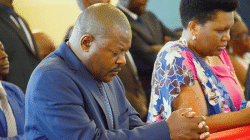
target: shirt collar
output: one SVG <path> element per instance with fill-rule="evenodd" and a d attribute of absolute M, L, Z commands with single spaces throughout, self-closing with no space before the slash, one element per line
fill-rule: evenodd
<path fill-rule="evenodd" d="M 125 7 L 118 3 L 117 6 L 118 7 L 124 11 L 126 13 L 132 18 L 135 20 L 139 19 L 138 18 L 138 15 L 132 12 Z"/>

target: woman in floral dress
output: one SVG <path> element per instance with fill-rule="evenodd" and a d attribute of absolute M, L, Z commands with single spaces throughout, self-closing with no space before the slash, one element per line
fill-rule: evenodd
<path fill-rule="evenodd" d="M 181 108 L 190 107 L 195 111 L 197 116 L 202 115 L 208 116 L 206 122 L 210 129 L 210 132 L 215 132 L 219 131 L 247 125 L 250 125 L 250 108 L 246 108 L 248 103 L 243 99 L 243 94 L 232 65 L 228 55 L 225 49 L 230 38 L 229 32 L 234 23 L 233 12 L 237 8 L 239 3 L 238 0 L 181 0 L 180 11 L 183 28 L 183 32 L 180 40 L 167 43 L 160 51 L 157 56 L 152 76 L 151 91 L 151 98 L 148 116 L 148 123 L 151 123 L 167 119 L 171 113 L 173 111 Z"/>

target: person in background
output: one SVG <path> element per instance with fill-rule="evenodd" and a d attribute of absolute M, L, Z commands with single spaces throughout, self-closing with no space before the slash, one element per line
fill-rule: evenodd
<path fill-rule="evenodd" d="M 245 92 L 244 90 L 245 99 L 248 101 L 250 101 L 250 65 L 249 63 L 248 69 L 246 73 L 245 86 Z"/>
<path fill-rule="evenodd" d="M 10 71 L 8 76 L 5 80 L 12 83 L 17 85 L 18 86 L 24 91 L 26 90 L 26 87 L 31 74 L 34 69 L 38 64 L 41 61 L 38 57 L 36 42 L 35 42 L 31 32 L 28 25 L 23 18 L 20 17 L 15 11 L 13 7 L 13 0 L 0 0 L 0 35 L 0 39 L 4 45 L 5 46 L 5 50 L 9 57 L 9 60 L 11 64 Z"/>
<path fill-rule="evenodd" d="M 128 50 L 125 55 L 126 61 L 126 65 L 124 65 L 118 75 L 122 82 L 124 86 L 125 90 L 125 94 L 128 100 L 133 107 L 140 115 L 141 119 L 145 122 L 146 122 L 148 110 L 148 103 L 149 101 L 147 99 L 146 93 L 139 78 L 136 65 L 135 64 L 133 58 Z"/>
<path fill-rule="evenodd" d="M 9 72 L 9 65 L 8 56 L 5 52 L 2 42 L 0 42 L 0 94 L 0 139 L 3 140 L 15 140 L 20 139 L 24 140 L 25 139 L 24 132 L 24 113 L 25 115 L 24 95 L 21 89 L 17 86 L 13 84 L 8 82 L 2 81 L 2 79 L 4 79 L 8 76 Z"/>
<path fill-rule="evenodd" d="M 86 8 L 94 4 L 99 3 L 110 3 L 111 0 L 76 0 L 77 4 L 81 11 L 81 12 Z M 70 38 L 71 35 L 73 30 L 74 26 L 70 26 L 67 30 L 66 34 L 65 39 Z"/>
<path fill-rule="evenodd" d="M 154 63 L 156 59 L 156 56 L 158 52 L 167 41 L 178 39 L 180 36 L 172 31 L 162 24 L 162 22 L 152 13 L 146 10 L 146 5 L 149 0 L 119 0 L 117 6 L 117 7 L 121 9 L 127 17 L 130 23 L 132 30 L 132 42 L 130 52 L 134 60 L 136 66 L 138 70 L 139 77 L 142 83 L 144 89 L 146 93 L 148 104 L 149 102 L 151 89 L 150 86 L 153 68 Z"/>
<path fill-rule="evenodd" d="M 235 71 L 235 73 L 241 84 L 242 89 L 243 87 L 243 91 L 244 91 L 246 75 L 248 67 L 248 66 L 250 63 L 250 62 L 249 58 L 245 57 L 246 53 L 249 53 L 250 51 L 250 38 L 248 34 L 249 33 L 248 29 L 246 25 L 242 20 L 240 16 L 237 12 L 234 12 L 234 24 L 230 31 L 230 41 L 228 42 L 228 46 L 227 48 L 230 59 L 234 67 Z"/>
<path fill-rule="evenodd" d="M 250 108 L 246 108 L 248 103 L 243 98 L 242 92 L 239 87 L 240 83 L 236 79 L 235 72 L 228 55 L 225 49 L 230 39 L 230 30 L 234 24 L 234 17 L 233 13 L 237 8 L 239 4 L 238 0 L 181 0 L 180 5 L 180 12 L 183 29 L 182 37 L 177 41 L 168 42 L 161 50 L 157 56 L 157 59 L 155 63 L 152 81 L 152 90 L 148 116 L 148 122 L 156 122 L 167 119 L 173 110 L 174 111 L 183 108 L 189 107 L 193 108 L 198 115 L 204 115 L 207 119 L 206 123 L 209 127 L 209 132 L 211 133 L 221 131 L 238 127 L 250 125 Z"/>
<path fill-rule="evenodd" d="M 138 114 L 130 104 L 126 98 L 124 88 L 121 81 L 117 75 L 126 62 L 125 58 L 125 54 L 131 46 L 132 32 L 128 21 L 125 15 L 117 8 L 109 4 L 102 4 L 98 3 L 86 8 L 79 16 L 75 24 L 71 37 L 62 42 L 58 49 L 52 53 L 41 62 L 32 74 L 27 89 L 25 99 L 25 135 L 27 139 L 86 139 L 132 139 L 130 140 L 146 139 L 150 140 L 159 139 L 206 139 L 209 135 L 204 116 L 194 117 L 194 112 L 190 112 L 190 109 L 182 109 L 173 113 L 168 120 L 153 124 L 147 124 L 142 122 Z"/>
<path fill-rule="evenodd" d="M 32 32 L 37 45 L 37 49 L 38 55 L 40 59 L 41 60 L 42 60 L 48 55 L 55 50 L 55 45 L 53 41 L 44 33 L 40 31 L 36 30 Z"/>
<path fill-rule="evenodd" d="M 239 0 L 240 4 L 240 6 L 237 10 L 237 11 L 242 18 L 242 19 L 248 28 L 249 26 L 250 28 L 250 14 L 249 16 L 250 8 L 250 0 Z"/>

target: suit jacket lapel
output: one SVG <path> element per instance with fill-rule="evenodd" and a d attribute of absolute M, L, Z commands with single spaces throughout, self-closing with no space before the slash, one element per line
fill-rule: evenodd
<path fill-rule="evenodd" d="M 109 116 L 109 114 L 106 106 L 103 100 L 98 86 L 95 80 L 91 81 L 90 81 L 84 84 L 88 85 L 85 87 L 90 87 L 87 89 L 89 89 L 91 93 L 98 103 L 102 109 L 105 115 L 106 120 L 110 131 L 111 129 L 112 131 L 111 122 Z M 107 86 L 104 86 L 105 89 L 108 97 L 109 99 L 108 92 L 110 91 L 107 91 Z M 111 102 L 110 99 L 109 102 Z M 113 109 L 112 106 L 111 108 Z"/>
<path fill-rule="evenodd" d="M 149 21 L 153 20 L 149 18 L 149 15 L 148 17 L 146 13 L 140 16 L 141 20 L 143 20 L 146 25 L 147 26 L 149 31 L 150 31 L 151 37 L 154 41 L 158 36 L 156 36 L 155 31 L 155 25 L 150 24 L 150 22 L 146 22 L 144 21 Z"/>
<path fill-rule="evenodd" d="M 138 20 L 135 20 L 125 12 L 124 13 L 127 17 L 130 23 L 132 30 L 136 31 L 139 35 L 140 34 L 141 37 L 146 38 L 143 40 L 149 41 L 147 42 L 152 43 L 154 42 L 152 34 L 150 36 L 145 30 L 141 24 Z M 150 32 L 152 33 L 151 29 Z M 144 21 L 143 18 L 142 20 Z"/>
<path fill-rule="evenodd" d="M 31 35 L 31 39 L 35 50 L 35 54 L 34 55 L 38 56 L 37 47 L 36 48 L 36 43 L 33 37 L 32 32 L 31 32 L 27 23 L 22 17 L 17 14 L 23 22 L 25 25 L 30 35 Z M 25 42 L 27 46 L 30 46 L 30 45 L 27 39 L 29 38 L 26 37 L 26 33 L 25 36 L 22 34 L 20 34 L 24 37 L 23 40 L 25 41 L 27 42 Z M 33 52 L 30 47 L 29 48 L 29 49 L 33 54 Z"/>
<path fill-rule="evenodd" d="M 76 76 L 78 76 L 80 81 L 89 81 L 83 83 L 88 89 L 95 99 L 98 104 L 99 104 L 105 115 L 108 126 L 111 131 L 112 127 L 111 129 L 111 123 L 109 118 L 109 114 L 107 110 L 106 106 L 103 100 L 98 86 L 94 78 L 93 77 L 81 62 L 64 41 L 60 46 L 55 53 L 62 57 L 67 63 L 70 68 L 71 69 L 76 72 Z"/>
<path fill-rule="evenodd" d="M 6 24 L 10 25 L 17 33 L 20 38 L 24 43 L 24 45 L 25 43 L 27 47 L 28 45 L 28 50 L 32 52 L 33 53 L 30 49 L 29 45 L 30 47 L 30 45 L 27 38 L 25 34 L 21 31 L 20 30 L 16 25 L 10 18 L 10 15 L 1 9 L 0 10 L 0 14 L 1 14 L 0 18 L 5 22 L 6 22 Z M 34 41 L 33 42 L 34 44 Z"/>

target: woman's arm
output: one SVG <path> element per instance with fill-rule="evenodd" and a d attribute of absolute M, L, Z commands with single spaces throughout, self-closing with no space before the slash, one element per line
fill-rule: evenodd
<path fill-rule="evenodd" d="M 250 125 L 250 108 L 247 108 L 240 111 L 233 112 L 227 113 L 223 113 L 215 115 L 209 116 L 206 117 L 206 124 L 209 126 L 210 130 L 209 132 L 212 133 L 220 131 L 222 131 L 239 127 L 244 126 Z"/>
<path fill-rule="evenodd" d="M 240 111 L 227 113 L 223 113 L 210 116 L 208 116 L 208 111 L 204 94 L 200 85 L 198 81 L 196 79 L 195 81 L 195 85 L 193 86 L 186 86 L 181 87 L 181 92 L 174 102 L 173 101 L 173 106 L 175 110 L 182 108 L 193 108 L 193 111 L 196 112 L 197 116 L 201 116 L 202 115 L 207 116 L 206 123 L 209 127 L 210 134 L 211 133 L 221 131 L 234 128 L 243 126 L 250 125 L 250 108 L 245 109 Z"/>
<path fill-rule="evenodd" d="M 208 115 L 208 111 L 206 102 L 204 94 L 200 85 L 198 81 L 196 80 L 195 79 L 195 84 L 192 86 L 183 86 L 181 87 L 181 91 L 180 93 L 173 103 L 174 110 L 177 110 L 181 108 L 192 108 L 195 113 L 196 111 L 196 115 L 199 116 L 206 116 Z"/>

